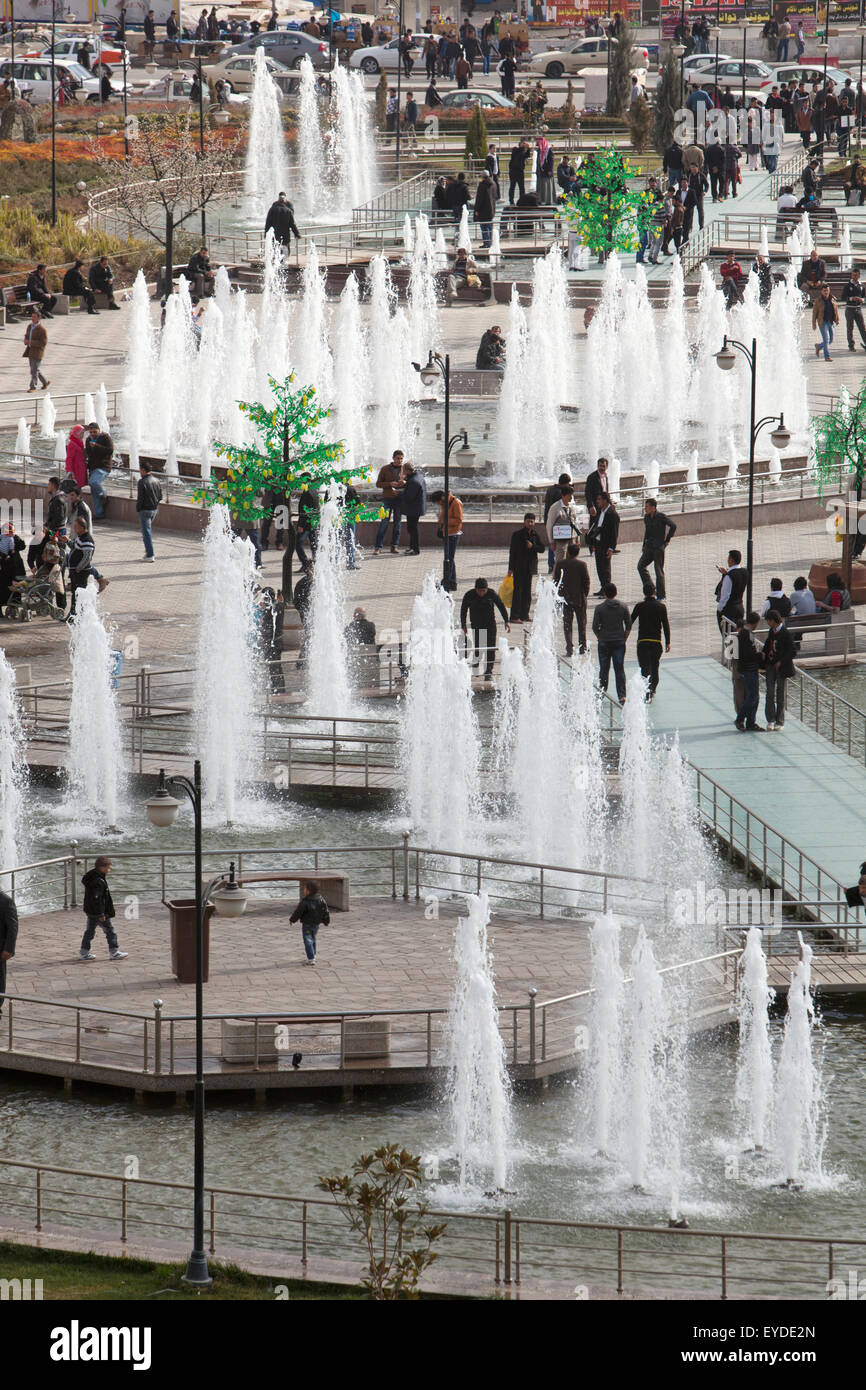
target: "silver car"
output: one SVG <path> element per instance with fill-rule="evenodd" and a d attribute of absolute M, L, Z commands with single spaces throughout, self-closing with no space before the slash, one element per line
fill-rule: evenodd
<path fill-rule="evenodd" d="M 253 54 L 260 47 L 265 50 L 266 55 L 291 68 L 299 68 L 304 57 L 309 57 L 315 68 L 326 69 L 331 65 L 328 42 L 313 37 L 300 30 L 275 30 L 252 36 L 221 51 L 216 61 L 222 63 L 234 57 Z"/>

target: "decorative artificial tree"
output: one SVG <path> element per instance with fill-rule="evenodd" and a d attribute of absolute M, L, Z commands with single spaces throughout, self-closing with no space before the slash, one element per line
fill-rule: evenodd
<path fill-rule="evenodd" d="M 240 445 L 216 441 L 213 449 L 230 464 L 223 478 L 215 478 L 192 495 L 202 505 L 225 504 L 238 521 L 252 525 L 273 510 L 265 501 L 263 493 L 287 494 L 319 489 L 328 484 L 349 484 L 359 470 L 341 465 L 345 459 L 344 442 L 324 440 L 320 427 L 330 412 L 319 404 L 313 386 L 293 390 L 294 374 L 281 383 L 269 377 L 275 403 L 272 407 L 258 402 L 238 402 L 240 411 L 253 423 L 258 439 L 254 444 Z M 381 509 L 366 507 L 359 502 L 343 505 L 342 520 L 344 524 L 381 518 L 384 514 Z"/>
<path fill-rule="evenodd" d="M 566 217 L 584 245 L 597 254 L 600 261 L 604 261 L 611 252 L 630 252 L 639 249 L 639 233 L 649 230 L 655 222 L 658 212 L 656 201 L 648 190 L 632 191 L 628 185 L 628 174 L 621 155 L 615 147 L 606 147 L 589 156 L 581 166 L 579 173 L 580 190 L 565 200 L 563 208 Z"/>
<path fill-rule="evenodd" d="M 472 108 L 465 136 L 465 153 L 467 157 L 483 161 L 487 155 L 489 136 L 483 110 L 480 103 L 475 103 Z"/>
<path fill-rule="evenodd" d="M 662 66 L 653 101 L 653 146 L 661 154 L 665 153 L 673 141 L 676 122 L 676 114 L 680 107 L 681 89 L 679 67 L 669 48 Z"/>
<path fill-rule="evenodd" d="M 847 504 L 843 509 L 843 568 L 847 588 L 851 588 L 853 559 L 858 558 L 866 546 L 866 535 L 860 533 L 859 503 L 862 499 L 863 485 L 866 478 L 866 382 L 862 382 L 858 393 L 853 396 L 843 387 L 839 398 L 828 412 L 813 421 L 813 460 L 820 493 L 827 486 L 838 487 L 842 471 L 841 486 L 845 486 L 845 469 L 849 470 L 856 499 L 849 512 Z"/>

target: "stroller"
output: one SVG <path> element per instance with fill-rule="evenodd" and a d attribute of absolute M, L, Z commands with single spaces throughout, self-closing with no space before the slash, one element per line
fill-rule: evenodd
<path fill-rule="evenodd" d="M 66 595 L 61 576 L 58 581 L 60 554 L 58 546 L 47 544 L 43 551 L 43 562 L 35 576 L 14 584 L 6 609 L 6 616 L 14 621 L 29 622 L 35 617 L 48 617 L 56 621 L 66 621 Z M 56 603 L 59 596 L 63 604 Z"/>

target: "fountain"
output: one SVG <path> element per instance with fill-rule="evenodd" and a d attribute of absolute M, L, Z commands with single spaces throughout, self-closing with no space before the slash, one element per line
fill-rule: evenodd
<path fill-rule="evenodd" d="M 601 1154 L 609 1156 L 616 1148 L 623 1116 L 625 1066 L 623 1017 L 624 1003 L 624 979 L 620 965 L 620 927 L 616 916 L 608 914 L 594 921 L 590 935 L 592 962 L 592 991 L 589 1030 L 590 1044 L 589 1067 L 593 1097 L 592 1116 L 594 1145 Z"/>
<path fill-rule="evenodd" d="M 218 809 L 229 825 L 236 820 L 243 786 L 254 778 L 260 753 L 258 712 L 263 698 L 264 672 L 256 636 L 255 592 L 252 547 L 233 536 L 228 509 L 222 505 L 212 508 L 203 544 L 201 597 L 202 605 L 194 680 L 194 746 L 202 761 L 205 805 Z M 232 663 L 229 679 L 226 665 L 227 656 Z"/>
<path fill-rule="evenodd" d="M 404 251 L 407 259 L 412 254 L 414 247 L 414 240 L 412 222 L 411 218 L 408 212 L 404 216 L 402 239 L 403 241 Z"/>
<path fill-rule="evenodd" d="M 15 866 L 21 861 L 20 849 L 27 802 L 28 770 L 15 673 L 4 652 L 0 648 L 0 867 Z M 10 887 L 3 877 L 0 884 L 5 890 Z"/>
<path fill-rule="evenodd" d="M 647 492 L 653 496 L 658 490 L 659 486 L 661 466 L 658 459 L 653 458 L 645 468 L 644 475 Z"/>
<path fill-rule="evenodd" d="M 437 229 L 434 246 L 436 261 L 436 269 L 443 270 L 447 268 L 449 262 L 449 258 L 443 229 L 441 224 Z"/>
<path fill-rule="evenodd" d="M 55 436 L 54 460 L 55 468 L 58 473 L 62 477 L 65 472 L 66 466 L 66 460 L 67 438 L 66 431 L 61 429 L 56 431 Z"/>
<path fill-rule="evenodd" d="M 465 204 L 462 208 L 459 222 L 456 233 L 455 244 L 457 249 L 465 249 L 470 256 L 472 249 L 468 211 L 468 207 Z"/>
<path fill-rule="evenodd" d="M 346 558 L 339 499 L 332 496 L 321 507 L 315 558 L 307 641 L 305 648 L 306 713 L 344 718 L 351 713 L 353 703 L 348 670 L 348 654 L 344 635 L 345 617 L 344 575 Z"/>
<path fill-rule="evenodd" d="M 72 687 L 69 708 L 70 735 L 67 756 L 67 808 L 90 833 L 117 831 L 124 761 L 121 727 L 121 716 L 115 684 L 115 655 L 111 648 L 110 636 L 99 614 L 97 586 L 91 578 L 86 588 L 77 591 L 76 612 L 71 631 L 70 656 Z"/>
<path fill-rule="evenodd" d="M 328 405 L 333 400 L 333 362 L 328 337 L 328 308 L 324 272 L 320 272 L 316 245 L 312 242 L 302 279 L 303 295 L 299 308 L 298 336 L 295 345 L 296 376 L 298 380 L 315 388 L 323 404 Z"/>
<path fill-rule="evenodd" d="M 108 415 L 108 395 L 106 386 L 103 381 L 100 385 L 95 395 L 94 402 L 95 418 L 99 426 L 100 431 L 110 434 L 110 423 Z"/>
<path fill-rule="evenodd" d="M 572 399 L 573 387 L 569 366 L 572 356 L 572 337 L 567 283 L 562 256 L 557 248 L 533 262 L 532 301 L 528 314 L 524 314 L 513 288 L 507 341 L 508 348 L 499 409 L 498 437 L 509 480 L 516 480 L 519 456 L 525 464 L 542 464 L 546 471 L 558 471 L 557 459 L 561 452 L 561 406 Z"/>
<path fill-rule="evenodd" d="M 454 639 L 452 598 L 438 586 L 435 575 L 428 573 L 414 602 L 409 639 L 409 671 L 402 720 L 402 739 L 409 814 L 413 826 L 422 829 L 429 844 L 465 849 L 478 794 L 480 746 L 478 727 L 472 699 L 471 673 L 468 663 L 458 656 Z"/>
<path fill-rule="evenodd" d="M 735 1095 L 735 1101 L 748 1145 L 759 1151 L 768 1148 L 773 1089 L 773 1073 L 768 1014 L 775 993 L 768 985 L 766 958 L 762 948 L 762 932 L 760 926 L 752 926 L 747 933 L 745 946 L 740 962 L 737 1004 L 739 1032 L 739 1046 Z"/>
<path fill-rule="evenodd" d="M 49 392 L 46 391 L 42 398 L 40 409 L 40 438 L 44 440 L 51 440 L 55 438 L 56 431 L 55 429 L 57 413 Z"/>
<path fill-rule="evenodd" d="M 659 1133 L 667 1101 L 665 1093 L 663 1052 L 667 1031 L 667 1019 L 662 982 L 649 938 L 641 925 L 630 959 L 630 983 L 626 1003 L 630 1043 L 626 1082 L 628 1123 L 625 1127 L 625 1157 L 630 1180 L 635 1191 L 645 1192 L 652 1160 L 658 1151 Z"/>
<path fill-rule="evenodd" d="M 297 140 L 298 158 L 301 186 L 301 198 L 305 217 L 310 221 L 321 215 L 326 197 L 323 176 L 323 153 L 325 148 L 320 121 L 320 102 L 315 73 L 309 57 L 305 56 L 300 61 L 300 90 L 298 102 L 298 133 Z"/>
<path fill-rule="evenodd" d="M 25 418 L 19 418 L 14 449 L 14 466 L 22 466 L 27 464 L 30 458 L 30 428 Z"/>
<path fill-rule="evenodd" d="M 782 464 L 780 455 L 778 449 L 771 444 L 769 456 L 769 481 L 772 485 L 776 486 L 780 484 L 782 480 Z"/>
<path fill-rule="evenodd" d="M 89 392 L 85 392 L 83 398 L 84 421 L 85 426 L 96 419 L 96 413 L 93 395 Z"/>
<path fill-rule="evenodd" d="M 777 1071 L 775 1103 L 775 1131 L 784 1182 L 788 1186 L 799 1186 L 806 1180 L 820 1177 L 824 1142 L 824 1105 L 821 1072 L 815 1057 L 814 1038 L 816 1023 L 811 994 L 811 947 L 804 943 L 798 931 L 800 958 L 791 976 L 781 1051 Z"/>
<path fill-rule="evenodd" d="M 655 758 L 647 715 L 646 694 L 648 686 L 642 675 L 629 675 L 629 697 L 624 708 L 622 739 L 619 754 L 619 769 L 622 792 L 622 811 L 620 819 L 620 832 L 623 860 L 628 872 L 647 879 L 657 871 L 657 847 L 654 841 L 653 809 L 646 789 L 654 784 Z"/>
<path fill-rule="evenodd" d="M 457 1156 L 461 1189 L 471 1182 L 492 1180 L 494 1189 L 505 1190 L 511 1125 L 511 1092 L 506 1066 L 505 1046 L 500 1031 L 492 962 L 488 940 L 489 907 L 487 893 L 467 895 L 468 916 L 458 918 L 454 943 L 456 978 L 450 1009 L 449 1030 L 449 1103 L 453 1141 Z"/>
<path fill-rule="evenodd" d="M 416 220 L 408 290 L 408 316 L 409 348 L 412 361 L 426 362 L 430 350 L 440 348 L 439 310 L 434 265 L 434 254 L 427 218 L 421 213 Z"/>
<path fill-rule="evenodd" d="M 268 207 L 279 191 L 287 191 L 289 182 L 279 91 L 268 70 L 265 48 L 255 49 L 253 84 L 250 105 L 250 115 L 244 176 L 244 195 L 249 204 L 250 219 L 262 225 Z M 314 180 L 321 161 L 321 141 L 304 174 Z"/>
<path fill-rule="evenodd" d="M 686 479 L 689 492 L 692 496 L 700 494 L 698 451 L 694 450 L 691 455 Z"/>
<path fill-rule="evenodd" d="M 405 313 L 397 307 L 387 260 L 381 253 L 370 260 L 368 272 L 370 291 L 369 342 L 369 375 L 373 401 L 376 407 L 375 437 L 384 456 L 388 457 L 396 446 L 408 451 L 415 432 L 415 410 L 412 404 L 418 390 L 418 378 L 411 366 L 412 360 L 409 347 L 409 324 Z"/>
<path fill-rule="evenodd" d="M 338 63 L 333 70 L 333 88 L 331 102 L 333 117 L 332 162 L 341 203 L 340 214 L 349 217 L 351 210 L 369 201 L 375 190 L 376 149 L 369 105 L 361 73 L 349 71 Z"/>
<path fill-rule="evenodd" d="M 527 327 L 526 313 L 520 303 L 517 285 L 513 283 L 506 340 L 507 350 L 499 407 L 498 432 L 500 457 L 503 461 L 508 481 L 514 483 L 517 479 L 519 458 L 524 437 L 524 412 L 528 405 L 526 377 Z"/>
<path fill-rule="evenodd" d="M 355 275 L 350 273 L 341 294 L 337 312 L 334 342 L 334 397 L 333 433 L 346 444 L 345 466 L 362 469 L 368 452 L 366 401 L 370 398 L 371 388 L 368 367 L 367 341 L 361 320 L 358 284 Z"/>
<path fill-rule="evenodd" d="M 492 268 L 498 267 L 502 259 L 502 255 L 499 225 L 494 223 L 491 239 L 488 258 L 489 264 Z"/>
<path fill-rule="evenodd" d="M 514 737 L 514 749 L 508 786 L 513 809 L 513 841 L 525 859 L 532 862 L 552 862 L 561 852 L 566 855 L 566 863 L 574 861 L 575 849 L 569 833 L 569 797 L 564 797 L 560 813 L 552 821 L 549 812 L 550 788 L 561 783 L 570 753 L 570 735 L 566 737 L 562 706 L 562 692 L 555 649 L 555 634 L 557 622 L 557 595 L 551 582 L 543 578 L 538 582 L 535 613 L 527 649 L 526 678 L 521 690 Z"/>
<path fill-rule="evenodd" d="M 151 395 L 156 351 L 150 306 L 150 298 L 143 270 L 136 275 L 132 291 L 125 376 L 121 395 L 123 423 L 128 443 L 131 471 L 137 470 L 146 421 L 154 404 Z"/>
<path fill-rule="evenodd" d="M 842 219 L 842 226 L 840 244 L 840 269 L 846 271 L 850 271 L 853 263 L 852 256 L 852 245 L 849 225 L 846 219 Z"/>

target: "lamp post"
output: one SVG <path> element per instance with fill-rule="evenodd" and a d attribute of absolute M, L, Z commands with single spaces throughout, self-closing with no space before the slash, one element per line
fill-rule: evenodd
<path fill-rule="evenodd" d="M 424 385 L 431 386 L 441 377 L 444 382 L 444 406 L 445 410 L 444 437 L 443 565 L 442 586 L 448 592 L 454 587 L 451 582 L 451 559 L 449 551 L 449 516 L 450 456 L 458 444 L 457 456 L 468 468 L 474 461 L 475 455 L 468 442 L 467 432 L 463 430 L 451 438 L 450 433 L 450 354 L 443 356 L 430 349 L 427 364 L 412 363 L 414 369 L 419 372 Z"/>
<path fill-rule="evenodd" d="M 680 107 L 682 108 L 684 101 L 684 64 L 685 46 L 681 43 L 672 45 L 671 52 L 675 59 L 678 58 L 680 62 Z"/>
<path fill-rule="evenodd" d="M 855 116 L 858 134 L 858 150 L 862 148 L 862 126 L 863 104 L 864 39 L 866 39 L 866 23 L 864 23 L 864 0 L 860 0 L 860 14 L 857 28 L 860 35 L 860 52 L 858 89 L 855 104 Z"/>
<path fill-rule="evenodd" d="M 203 949 L 204 913 L 208 902 L 212 901 L 217 915 L 235 918 L 244 912 L 246 895 L 236 881 L 232 862 L 227 882 L 224 875 L 218 875 L 203 887 L 202 878 L 202 819 L 201 764 L 195 759 L 193 779 L 180 775 L 166 778 L 164 769 L 160 770 L 158 788 L 146 804 L 147 816 L 153 825 L 164 828 L 173 824 L 181 804 L 168 791 L 169 783 L 185 792 L 192 803 L 194 818 L 194 849 L 196 928 L 195 1037 L 196 1063 L 194 1097 L 194 1221 L 193 1248 L 189 1258 L 184 1281 L 196 1287 L 207 1287 L 211 1284 L 204 1244 L 204 1086 L 203 1063 Z"/>
<path fill-rule="evenodd" d="M 55 83 L 56 43 L 56 0 L 52 0 L 51 27 L 51 163 L 51 222 L 52 226 L 56 225 L 56 97 Z"/>
<path fill-rule="evenodd" d="M 200 48 L 197 55 L 198 59 L 199 113 L 199 141 L 200 157 L 203 161 L 205 153 L 203 117 L 203 80 L 201 52 Z M 201 231 L 203 243 L 206 238 L 206 206 L 203 200 L 201 211 Z"/>
<path fill-rule="evenodd" d="M 397 74 L 397 108 L 395 126 L 396 154 L 396 173 L 398 183 L 400 176 L 401 144 L 401 104 L 402 82 L 402 58 L 401 47 L 403 35 L 403 23 L 404 17 L 403 0 L 400 0 L 398 14 Z"/>
<path fill-rule="evenodd" d="M 790 441 L 790 433 L 785 426 L 783 413 L 778 416 L 767 416 L 756 422 L 756 373 L 757 343 L 754 337 L 750 349 L 743 343 L 725 336 L 721 350 L 715 355 L 717 364 L 724 371 L 732 370 L 736 362 L 735 350 L 741 353 L 748 363 L 751 375 L 750 408 L 748 520 L 747 525 L 747 574 L 746 611 L 752 611 L 753 553 L 754 466 L 756 441 L 761 429 L 768 424 L 773 424 L 777 427 L 771 433 L 772 442 L 777 449 L 785 449 Z"/>
<path fill-rule="evenodd" d="M 743 105 L 743 109 L 745 109 L 746 71 L 746 53 L 747 47 L 748 23 L 744 18 L 743 23 L 743 51 L 741 75 L 741 97 Z"/>

